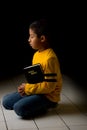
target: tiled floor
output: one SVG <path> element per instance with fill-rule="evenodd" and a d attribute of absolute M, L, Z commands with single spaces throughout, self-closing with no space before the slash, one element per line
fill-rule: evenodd
<path fill-rule="evenodd" d="M 18 75 L 20 76 L 16 76 L 7 80 L 0 81 L 0 130 L 87 130 L 87 107 L 85 107 L 85 102 L 84 98 L 81 93 L 77 88 L 76 86 L 77 84 L 72 80 L 68 77 L 64 75 L 63 78 L 63 87 L 61 96 L 61 100 L 59 106 L 52 110 L 50 109 L 46 115 L 42 116 L 39 117 L 34 119 L 28 120 L 24 120 L 19 117 L 15 114 L 13 110 L 8 110 L 4 109 L 2 105 L 1 104 L 1 100 L 3 96 L 4 95 L 8 93 L 12 92 L 16 90 L 18 85 L 19 85 L 23 82 L 26 81 L 24 75 Z"/>

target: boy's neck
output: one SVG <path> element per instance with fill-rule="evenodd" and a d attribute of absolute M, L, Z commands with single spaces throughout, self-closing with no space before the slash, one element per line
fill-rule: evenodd
<path fill-rule="evenodd" d="M 41 48 L 40 47 L 38 51 L 41 52 L 51 47 L 49 46 L 51 45 L 47 44 Z"/>
<path fill-rule="evenodd" d="M 41 52 L 45 50 L 51 48 L 49 47 L 44 47 L 42 48 L 41 48 L 37 51 Z"/>

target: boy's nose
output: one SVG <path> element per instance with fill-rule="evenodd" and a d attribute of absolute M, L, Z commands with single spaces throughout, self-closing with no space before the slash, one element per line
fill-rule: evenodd
<path fill-rule="evenodd" d="M 30 41 L 28 38 L 28 43 Z"/>

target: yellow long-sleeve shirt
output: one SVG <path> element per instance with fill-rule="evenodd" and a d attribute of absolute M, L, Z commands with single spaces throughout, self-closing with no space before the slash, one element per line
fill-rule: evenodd
<path fill-rule="evenodd" d="M 45 81 L 40 83 L 32 84 L 26 83 L 25 88 L 25 92 L 27 95 L 38 94 L 43 94 L 50 100 L 54 102 L 56 102 L 60 101 L 60 96 L 62 85 L 62 75 L 60 69 L 60 65 L 58 59 L 58 58 L 53 50 L 54 49 L 48 48 L 50 49 L 47 49 L 41 52 L 37 51 L 35 53 L 32 60 L 32 65 L 35 64 L 40 63 L 43 69 L 44 73 L 56 73 L 57 75 L 56 80 L 57 78 L 57 82 L 47 82 Z M 48 78 L 47 76 L 46 78 Z M 53 78 L 52 76 L 51 78 Z"/>

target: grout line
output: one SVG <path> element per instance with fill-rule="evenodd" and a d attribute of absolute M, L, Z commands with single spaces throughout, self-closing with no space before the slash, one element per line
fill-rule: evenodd
<path fill-rule="evenodd" d="M 4 113 L 2 106 L 1 104 L 2 115 L 3 113 L 4 120 L 6 127 L 7 130 L 8 130 L 7 122 L 6 121 Z"/>
<path fill-rule="evenodd" d="M 36 124 L 35 120 L 33 120 L 38 130 L 39 130 L 37 123 Z"/>
<path fill-rule="evenodd" d="M 68 126 L 61 116 L 62 115 L 58 114 L 59 113 L 55 110 L 56 113 L 60 118 L 65 125 L 68 129 L 69 130 L 70 130 L 69 126 Z"/>

